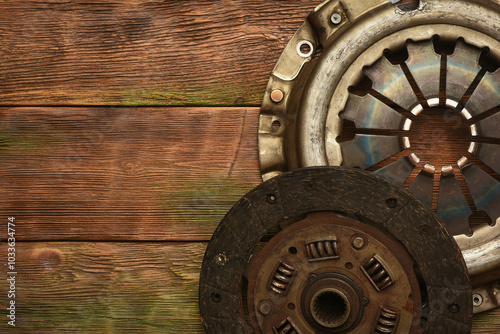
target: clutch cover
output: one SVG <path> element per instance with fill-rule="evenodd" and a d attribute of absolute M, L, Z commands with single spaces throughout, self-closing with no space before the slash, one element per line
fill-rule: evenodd
<path fill-rule="evenodd" d="M 490 309 L 500 304 L 500 206 L 500 15 L 500 0 L 494 0 L 336 1 L 330 0 L 320 5 L 313 11 L 291 39 L 273 70 L 263 101 L 259 127 L 259 151 L 262 176 L 266 180 L 288 171 L 311 166 L 343 166 L 363 169 L 373 172 L 409 189 L 440 217 L 459 244 L 471 275 L 474 289 L 474 313 Z"/>
<path fill-rule="evenodd" d="M 466 267 L 459 248 L 442 223 L 419 199 L 402 188 L 380 177 L 368 172 L 338 167 L 315 167 L 283 174 L 264 183 L 247 194 L 231 209 L 218 226 L 206 250 L 200 277 L 200 311 L 206 333 L 277 333 L 281 334 L 306 333 L 470 333 L 472 317 L 472 302 L 471 289 Z"/>

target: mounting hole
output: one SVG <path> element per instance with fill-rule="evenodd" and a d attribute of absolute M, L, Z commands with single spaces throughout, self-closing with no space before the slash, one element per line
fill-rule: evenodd
<path fill-rule="evenodd" d="M 350 311 L 349 303 L 344 294 L 337 290 L 329 288 L 317 292 L 311 302 L 311 312 L 317 323 L 326 328 L 336 328 L 341 326 L 348 319 Z"/>
<path fill-rule="evenodd" d="M 221 295 L 218 293 L 212 293 L 211 296 L 211 300 L 215 303 L 220 303 L 222 298 L 221 299 Z"/>
<path fill-rule="evenodd" d="M 296 247 L 290 247 L 289 249 L 289 253 L 294 254 L 294 255 L 297 254 L 298 251 Z"/>
<path fill-rule="evenodd" d="M 350 262 L 346 262 L 345 264 L 345 268 L 349 270 L 351 270 L 353 268 L 353 264 Z"/>
<path fill-rule="evenodd" d="M 386 203 L 389 208 L 396 208 L 398 204 L 398 203 L 397 199 L 393 198 L 390 198 L 386 200 Z"/>
<path fill-rule="evenodd" d="M 300 56 L 304 58 L 310 57 L 313 53 L 314 49 L 312 43 L 306 40 L 302 40 L 304 41 L 300 41 L 297 45 L 297 52 L 299 55 Z"/>
<path fill-rule="evenodd" d="M 474 294 L 473 297 L 473 304 L 476 308 L 477 307 L 481 305 L 482 305 L 483 301 L 483 299 L 481 295 L 479 294 Z"/>
<path fill-rule="evenodd" d="M 420 5 L 420 0 L 409 0 L 411 1 L 406 1 L 406 3 L 399 5 L 396 6 L 401 10 L 401 11 L 406 12 L 412 11 L 418 9 Z"/>
<path fill-rule="evenodd" d="M 272 123 L 272 127 L 273 131 L 278 132 L 281 127 L 281 122 L 277 120 L 274 120 Z"/>
<path fill-rule="evenodd" d="M 290 310 L 294 310 L 295 308 L 295 304 L 291 303 L 290 302 L 287 306 L 288 309 Z"/>

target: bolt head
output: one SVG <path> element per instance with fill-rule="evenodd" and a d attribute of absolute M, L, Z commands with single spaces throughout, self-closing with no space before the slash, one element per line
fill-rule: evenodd
<path fill-rule="evenodd" d="M 331 22 L 336 25 L 340 24 L 342 20 L 342 16 L 338 13 L 333 13 L 331 17 Z"/>

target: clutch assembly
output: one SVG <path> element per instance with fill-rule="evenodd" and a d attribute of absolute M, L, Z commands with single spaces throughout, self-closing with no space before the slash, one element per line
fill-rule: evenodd
<path fill-rule="evenodd" d="M 200 280 L 200 309 L 206 333 L 277 333 L 281 334 L 304 333 L 470 333 L 473 304 L 470 284 L 465 264 L 459 248 L 442 223 L 419 199 L 402 188 L 372 173 L 335 167 L 317 167 L 287 173 L 267 181 L 243 197 L 227 214 L 215 232 L 205 254 Z"/>
<path fill-rule="evenodd" d="M 264 181 L 288 171 L 311 166 L 341 166 L 364 169 L 384 177 L 408 189 L 438 215 L 460 246 L 474 286 L 474 313 L 497 307 L 500 302 L 500 202 L 500 15 L 500 0 L 340 1 L 323 2 L 315 9 L 291 39 L 274 68 L 265 93 L 259 125 L 259 149 L 262 174 Z"/>

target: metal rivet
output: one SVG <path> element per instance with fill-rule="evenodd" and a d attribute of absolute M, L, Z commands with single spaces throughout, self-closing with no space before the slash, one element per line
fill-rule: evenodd
<path fill-rule="evenodd" d="M 272 306 L 270 302 L 265 301 L 260 304 L 259 309 L 260 313 L 264 315 L 269 315 L 272 311 Z"/>
<path fill-rule="evenodd" d="M 267 197 L 267 201 L 269 204 L 273 204 L 276 203 L 276 196 L 272 194 L 269 194 Z"/>
<path fill-rule="evenodd" d="M 398 203 L 397 199 L 393 198 L 390 198 L 386 200 L 386 203 L 389 208 L 396 208 Z"/>
<path fill-rule="evenodd" d="M 272 101 L 276 103 L 280 103 L 284 98 L 284 92 L 279 89 L 273 89 L 271 92 L 270 97 Z"/>
<path fill-rule="evenodd" d="M 331 16 L 331 22 L 336 25 L 338 25 L 342 20 L 342 16 L 338 13 L 333 13 Z"/>
<path fill-rule="evenodd" d="M 226 255 L 221 253 L 216 256 L 216 263 L 220 265 L 224 265 L 227 261 L 227 259 Z"/>
<path fill-rule="evenodd" d="M 425 235 L 430 233 L 430 227 L 427 225 L 421 225 L 418 230 L 420 234 L 421 234 Z"/>
<path fill-rule="evenodd" d="M 458 305 L 454 303 L 448 306 L 449 311 L 452 313 L 457 313 L 461 310 L 460 309 L 459 305 Z"/>
<path fill-rule="evenodd" d="M 479 294 L 473 294 L 473 305 L 476 307 L 480 306 L 483 302 L 483 297 Z"/>
<path fill-rule="evenodd" d="M 365 240 L 361 237 L 357 236 L 359 237 L 355 237 L 352 242 L 352 246 L 356 249 L 360 249 L 364 247 L 365 245 Z"/>

